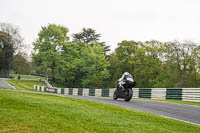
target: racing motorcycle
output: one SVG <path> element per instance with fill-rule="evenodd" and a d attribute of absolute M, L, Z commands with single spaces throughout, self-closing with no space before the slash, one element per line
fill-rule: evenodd
<path fill-rule="evenodd" d="M 119 98 L 121 98 L 128 102 L 129 101 L 130 101 L 133 95 L 133 92 L 132 87 L 136 86 L 136 82 L 134 81 L 132 76 L 129 73 L 125 72 L 127 73 L 123 74 L 122 78 L 117 81 L 117 86 L 116 90 L 115 90 L 113 95 L 113 99 L 116 100 Z"/>

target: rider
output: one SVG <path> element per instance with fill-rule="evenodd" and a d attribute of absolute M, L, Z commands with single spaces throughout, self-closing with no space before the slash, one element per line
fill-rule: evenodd
<path fill-rule="evenodd" d="M 128 81 L 134 82 L 133 77 L 130 73 L 126 72 L 125 72 L 119 80 L 118 78 L 117 84 L 120 89 L 125 90 L 124 84 L 125 85 L 127 80 Z"/>

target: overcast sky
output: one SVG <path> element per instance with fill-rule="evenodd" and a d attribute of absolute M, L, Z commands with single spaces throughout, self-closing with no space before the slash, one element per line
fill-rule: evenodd
<path fill-rule="evenodd" d="M 112 50 L 117 47 L 117 44 L 123 40 L 145 41 L 155 39 L 160 41 L 185 40 L 190 40 L 199 43 L 200 41 L 200 0 L 0 0 L 0 22 L 10 23 L 19 26 L 21 34 L 24 38 L 27 45 L 30 45 L 37 37 L 37 35 L 41 28 L 41 26 L 46 26 L 50 23 L 53 24 L 57 24 L 65 26 L 69 29 L 69 35 L 80 32 L 83 27 L 92 28 L 102 35 L 101 41 L 104 41 L 111 46 Z"/>

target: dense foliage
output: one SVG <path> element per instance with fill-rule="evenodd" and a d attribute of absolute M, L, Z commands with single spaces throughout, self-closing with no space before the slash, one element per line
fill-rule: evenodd
<path fill-rule="evenodd" d="M 0 21 L 0 77 L 9 77 L 12 75 L 8 75 L 12 72 L 9 70 L 13 70 L 16 74 L 17 73 L 29 74 L 31 70 L 31 63 L 28 59 L 27 53 L 26 53 L 23 51 L 25 47 L 23 43 L 23 39 L 20 34 L 19 29 L 19 28 L 11 24 L 5 23 L 1 23 Z"/>
<path fill-rule="evenodd" d="M 153 40 L 153 41 L 140 42 L 128 41 L 124 41 L 118 44 L 118 46 L 115 51 L 115 52 L 111 54 L 110 61 L 111 66 L 110 67 L 110 71 L 111 75 L 110 82 L 113 83 L 109 86 L 114 86 L 116 80 L 120 77 L 123 72 L 127 71 L 134 75 L 135 79 L 137 83 L 137 87 L 169 87 L 200 87 L 200 57 L 200 46 L 192 42 L 188 42 L 186 41 L 181 43 L 177 41 L 171 42 L 161 42 Z"/>
<path fill-rule="evenodd" d="M 12 69 L 15 74 L 30 74 L 32 69 L 34 69 L 33 66 L 32 62 L 30 60 L 29 62 L 28 55 L 24 52 L 17 52 L 19 53 L 15 54 L 13 58 Z"/>
<path fill-rule="evenodd" d="M 8 77 L 9 75 L 10 70 L 12 62 L 13 62 L 13 58 L 14 48 L 13 49 L 14 45 L 13 47 L 14 44 L 12 40 L 11 39 L 11 38 L 7 33 L 0 31 L 0 70 L 1 70 L 0 72 L 0 76 L 4 77 Z"/>
<path fill-rule="evenodd" d="M 68 42 L 69 38 L 67 35 L 68 29 L 63 26 L 58 26 L 50 23 L 47 27 L 42 27 L 42 29 L 38 35 L 38 39 L 34 43 L 34 49 L 33 60 L 37 67 L 39 71 L 52 77 L 53 80 L 59 79 L 63 83 L 70 87 L 100 87 L 104 86 L 104 81 L 109 77 L 109 73 L 108 68 L 109 64 L 105 57 L 104 52 L 104 47 L 97 42 L 93 42 L 93 44 L 89 46 L 87 42 L 78 41 Z"/>
<path fill-rule="evenodd" d="M 200 87 L 200 46 L 192 42 L 187 41 L 181 42 L 176 41 L 170 42 L 161 42 L 154 40 L 144 42 L 126 41 L 126 40 L 119 43 L 117 48 L 108 56 L 105 51 L 107 46 L 100 42 L 99 41 L 100 34 L 97 34 L 95 30 L 83 28 L 82 32 L 71 35 L 73 41 L 69 41 L 69 36 L 67 36 L 68 31 L 67 27 L 51 24 L 46 27 L 42 27 L 42 29 L 38 35 L 38 39 L 34 43 L 34 49 L 33 60 L 37 67 L 37 70 L 42 73 L 51 76 L 54 80 L 58 79 L 68 87 L 92 87 L 96 88 L 111 87 L 115 87 L 116 81 L 126 71 L 134 75 L 135 80 L 137 83 L 137 87 L 146 87 L 144 88 L 153 87 Z"/>

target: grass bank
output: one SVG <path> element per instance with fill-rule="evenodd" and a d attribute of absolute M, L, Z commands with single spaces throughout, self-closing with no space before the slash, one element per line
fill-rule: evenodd
<path fill-rule="evenodd" d="M 47 85 L 43 82 L 45 81 L 39 81 L 25 80 L 10 79 L 9 79 L 7 80 L 6 81 L 17 89 L 22 90 L 34 91 L 34 85 L 45 86 Z"/>
<path fill-rule="evenodd" d="M 43 80 L 45 80 L 46 77 L 38 76 L 34 75 L 30 75 L 20 74 L 16 74 L 12 75 L 15 79 L 16 78 L 19 76 L 22 78 L 29 79 L 39 79 L 39 78 Z"/>
<path fill-rule="evenodd" d="M 120 107 L 89 101 L 48 95 L 32 94 L 11 91 L 7 89 L 0 89 L 0 132 L 14 132 L 18 133 L 27 132 L 35 132 L 39 133 L 50 132 L 56 133 L 67 132 L 73 133 L 82 132 L 92 132 L 100 132 L 119 133 L 117 132 L 129 133 L 133 132 L 138 133 L 190 133 L 188 132 L 198 133 L 200 130 L 200 126 L 193 125 L 179 121 L 174 120 L 165 118 L 150 114 L 126 109 Z"/>
<path fill-rule="evenodd" d="M 27 80 L 23 80 L 13 79 L 10 79 L 6 80 L 6 81 L 17 89 L 23 90 L 34 91 L 34 85 L 44 86 L 48 86 L 43 82 L 45 81 L 41 81 Z M 60 88 L 65 88 L 64 85 L 63 85 L 56 83 L 51 83 L 51 82 L 49 83 L 55 87 Z"/>

